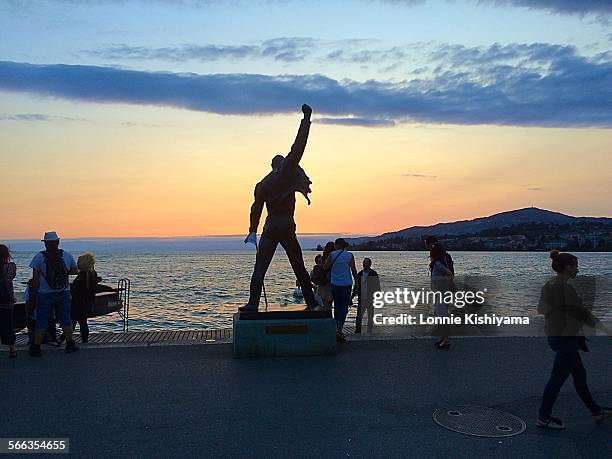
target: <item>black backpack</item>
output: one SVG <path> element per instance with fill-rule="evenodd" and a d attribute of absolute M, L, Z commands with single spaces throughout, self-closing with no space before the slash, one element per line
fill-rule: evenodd
<path fill-rule="evenodd" d="M 316 265 L 313 269 L 311 278 L 312 282 L 316 285 L 325 285 L 329 284 L 330 280 L 330 271 L 325 271 L 322 266 Z"/>
<path fill-rule="evenodd" d="M 68 271 L 63 258 L 63 251 L 61 248 L 57 258 L 50 260 L 45 251 L 40 252 L 43 254 L 45 265 L 45 270 L 41 273 L 44 278 L 51 289 L 56 290 L 63 290 L 69 286 L 69 278 Z"/>
<path fill-rule="evenodd" d="M 6 265 L 0 265 L 0 305 L 10 305 L 12 302 L 12 297 L 8 279 L 6 277 Z"/>

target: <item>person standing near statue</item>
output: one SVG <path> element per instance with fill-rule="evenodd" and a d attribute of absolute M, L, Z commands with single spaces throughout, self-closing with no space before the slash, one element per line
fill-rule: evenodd
<path fill-rule="evenodd" d="M 296 225 L 294 220 L 295 202 L 295 192 L 300 192 L 305 196 L 309 205 L 310 180 L 299 164 L 305 149 L 309 133 L 312 108 L 304 103 L 302 107 L 303 117 L 296 138 L 287 156 L 277 155 L 271 161 L 272 171 L 255 186 L 254 199 L 250 212 L 250 229 L 244 243 L 255 243 L 257 250 L 256 261 L 250 284 L 250 296 L 247 304 L 239 308 L 240 311 L 258 311 L 264 278 L 279 242 L 286 252 L 297 280 L 301 286 L 304 299 L 308 310 L 314 310 L 317 306 L 308 272 L 305 267 L 301 248 L 296 235 Z M 264 204 L 266 205 L 267 215 L 259 243 L 257 245 L 257 232 Z"/>
<path fill-rule="evenodd" d="M 381 287 L 378 274 L 375 270 L 371 268 L 372 260 L 367 257 L 363 259 L 363 269 L 357 275 L 353 296 L 358 296 L 358 304 L 355 333 L 361 333 L 362 327 L 363 312 L 367 312 L 368 319 L 367 322 L 367 332 L 372 333 L 374 323 L 373 322 L 374 308 L 373 303 L 373 299 L 375 292 L 380 291 Z"/>

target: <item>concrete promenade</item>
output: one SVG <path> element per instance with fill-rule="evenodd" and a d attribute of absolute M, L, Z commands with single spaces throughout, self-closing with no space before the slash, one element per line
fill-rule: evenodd
<path fill-rule="evenodd" d="M 435 351 L 430 339 L 382 340 L 352 340 L 342 346 L 336 356 L 262 359 L 233 359 L 230 344 L 157 345 L 134 347 L 90 347 L 70 356 L 59 350 L 45 349 L 42 359 L 32 359 L 22 350 L 17 360 L 9 361 L 5 352 L 0 353 L 1 437 L 69 437 L 71 452 L 76 457 L 415 457 L 609 457 L 612 450 L 612 419 L 597 427 L 567 381 L 554 411 L 569 427 L 563 432 L 540 431 L 533 426 L 542 390 L 552 367 L 553 355 L 543 338 L 454 338 L 451 351 Z M 527 421 L 527 431 L 520 435 L 502 439 L 470 437 L 443 429 L 432 421 L 433 410 L 454 404 L 472 404 L 494 407 L 514 414 Z M 582 354 L 593 393 L 600 404 L 612 404 L 612 341 L 597 337 L 590 342 L 591 352 Z"/>

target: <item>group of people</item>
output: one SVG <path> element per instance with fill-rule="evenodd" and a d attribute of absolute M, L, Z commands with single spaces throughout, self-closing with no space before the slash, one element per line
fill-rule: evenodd
<path fill-rule="evenodd" d="M 29 354 L 34 357 L 42 356 L 41 343 L 59 346 L 64 340 L 66 353 L 72 353 L 79 349 L 73 338 L 74 327 L 78 322 L 82 342 L 87 342 L 89 334 L 88 316 L 94 305 L 96 293 L 109 288 L 99 284 L 101 279 L 95 270 L 95 256 L 90 253 L 82 254 L 76 262 L 73 255 L 59 247 L 60 239 L 55 231 L 46 232 L 42 241 L 45 246 L 45 250 L 38 252 L 33 258 L 29 266 L 32 270 L 32 277 L 28 282 L 23 297 L 26 307 L 27 326 L 30 337 L 29 342 Z M 8 246 L 0 244 L 0 332 L 1 344 L 9 346 L 9 358 L 16 358 L 14 313 L 15 297 L 13 282 L 17 273 L 17 269 Z M 62 335 L 58 338 L 56 332 L 56 322 L 62 329 Z M 71 284 L 70 275 L 77 275 Z"/>
<path fill-rule="evenodd" d="M 550 255 L 552 260 L 551 266 L 555 274 L 542 288 L 538 311 L 545 319 L 545 329 L 550 347 L 555 353 L 554 365 L 544 390 L 536 424 L 540 428 L 558 430 L 565 429 L 564 421 L 552 415 L 552 409 L 560 391 L 567 378 L 572 375 L 576 392 L 590 411 L 596 423 L 601 423 L 606 418 L 612 416 L 612 408 L 599 405 L 594 399 L 587 385 L 587 374 L 578 351 L 588 351 L 586 339 L 581 330 L 582 325 L 601 328 L 610 336 L 610 331 L 586 308 L 573 286 L 567 282 L 578 274 L 578 258 L 574 255 L 553 250 Z M 368 333 L 373 329 L 373 293 L 380 290 L 380 281 L 377 273 L 371 267 L 371 259 L 363 258 L 363 270 L 357 273 L 353 254 L 347 250 L 348 245 L 344 239 L 340 238 L 334 242 L 327 243 L 322 254 L 316 255 L 311 277 L 315 287 L 316 296 L 325 310 L 330 310 L 333 304 L 335 318 L 337 322 L 337 341 L 341 342 L 345 340 L 342 330 L 351 300 L 351 288 L 354 282 L 353 296 L 359 296 L 356 325 L 356 332 L 361 332 L 361 323 L 364 312 L 368 313 Z M 445 291 L 454 288 L 454 261 L 442 243 L 434 236 L 428 236 L 425 241 L 430 261 L 429 268 L 432 290 Z M 449 327 L 443 326 L 438 329 L 439 338 L 433 345 L 438 349 L 450 348 Z M 434 312 L 438 316 L 447 316 L 449 312 L 446 303 L 436 303 Z"/>
<path fill-rule="evenodd" d="M 375 292 L 380 290 L 380 283 L 377 272 L 372 269 L 372 260 L 364 257 L 362 270 L 357 272 L 354 256 L 348 249 L 348 243 L 341 237 L 332 242 L 328 242 L 324 248 L 323 253 L 315 256 L 315 265 L 310 274 L 310 279 L 314 285 L 315 299 L 319 305 L 315 309 L 329 311 L 333 309 L 336 322 L 336 340 L 343 343 L 346 339 L 343 330 L 349 308 L 355 295 L 358 299 L 356 333 L 361 333 L 363 315 L 367 311 L 368 322 L 367 327 L 368 332 L 372 332 L 373 322 L 373 303 L 372 298 Z"/>
<path fill-rule="evenodd" d="M 314 309 L 331 311 L 333 306 L 334 316 L 337 323 L 337 342 L 345 342 L 345 336 L 343 330 L 349 308 L 353 303 L 353 298 L 357 297 L 357 308 L 355 332 L 361 334 L 363 318 L 367 313 L 367 332 L 372 333 L 374 322 L 374 312 L 373 299 L 375 292 L 380 291 L 381 287 L 379 275 L 372 267 L 372 259 L 366 256 L 362 263 L 363 269 L 357 272 L 354 256 L 348 249 L 348 244 L 343 238 L 339 238 L 334 242 L 327 242 L 322 253 L 315 256 L 315 265 L 310 274 L 310 279 L 314 285 L 315 300 L 320 305 Z M 434 236 L 428 236 L 424 241 L 430 257 L 429 271 L 431 276 L 432 289 L 442 291 L 452 289 L 452 279 L 454 275 L 454 263 L 451 255 L 445 249 L 442 243 Z M 439 349 L 446 349 L 450 348 L 449 327 L 439 327 L 439 338 L 435 343 L 435 347 Z M 441 302 L 435 304 L 435 314 L 439 316 L 445 316 L 449 315 L 448 306 Z"/>

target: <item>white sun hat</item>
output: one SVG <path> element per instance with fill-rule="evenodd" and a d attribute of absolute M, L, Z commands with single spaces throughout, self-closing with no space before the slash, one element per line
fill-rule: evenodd
<path fill-rule="evenodd" d="M 42 240 L 43 242 L 54 241 L 59 241 L 60 239 L 56 232 L 54 231 L 48 231 L 50 232 L 45 232 L 44 237 Z"/>

